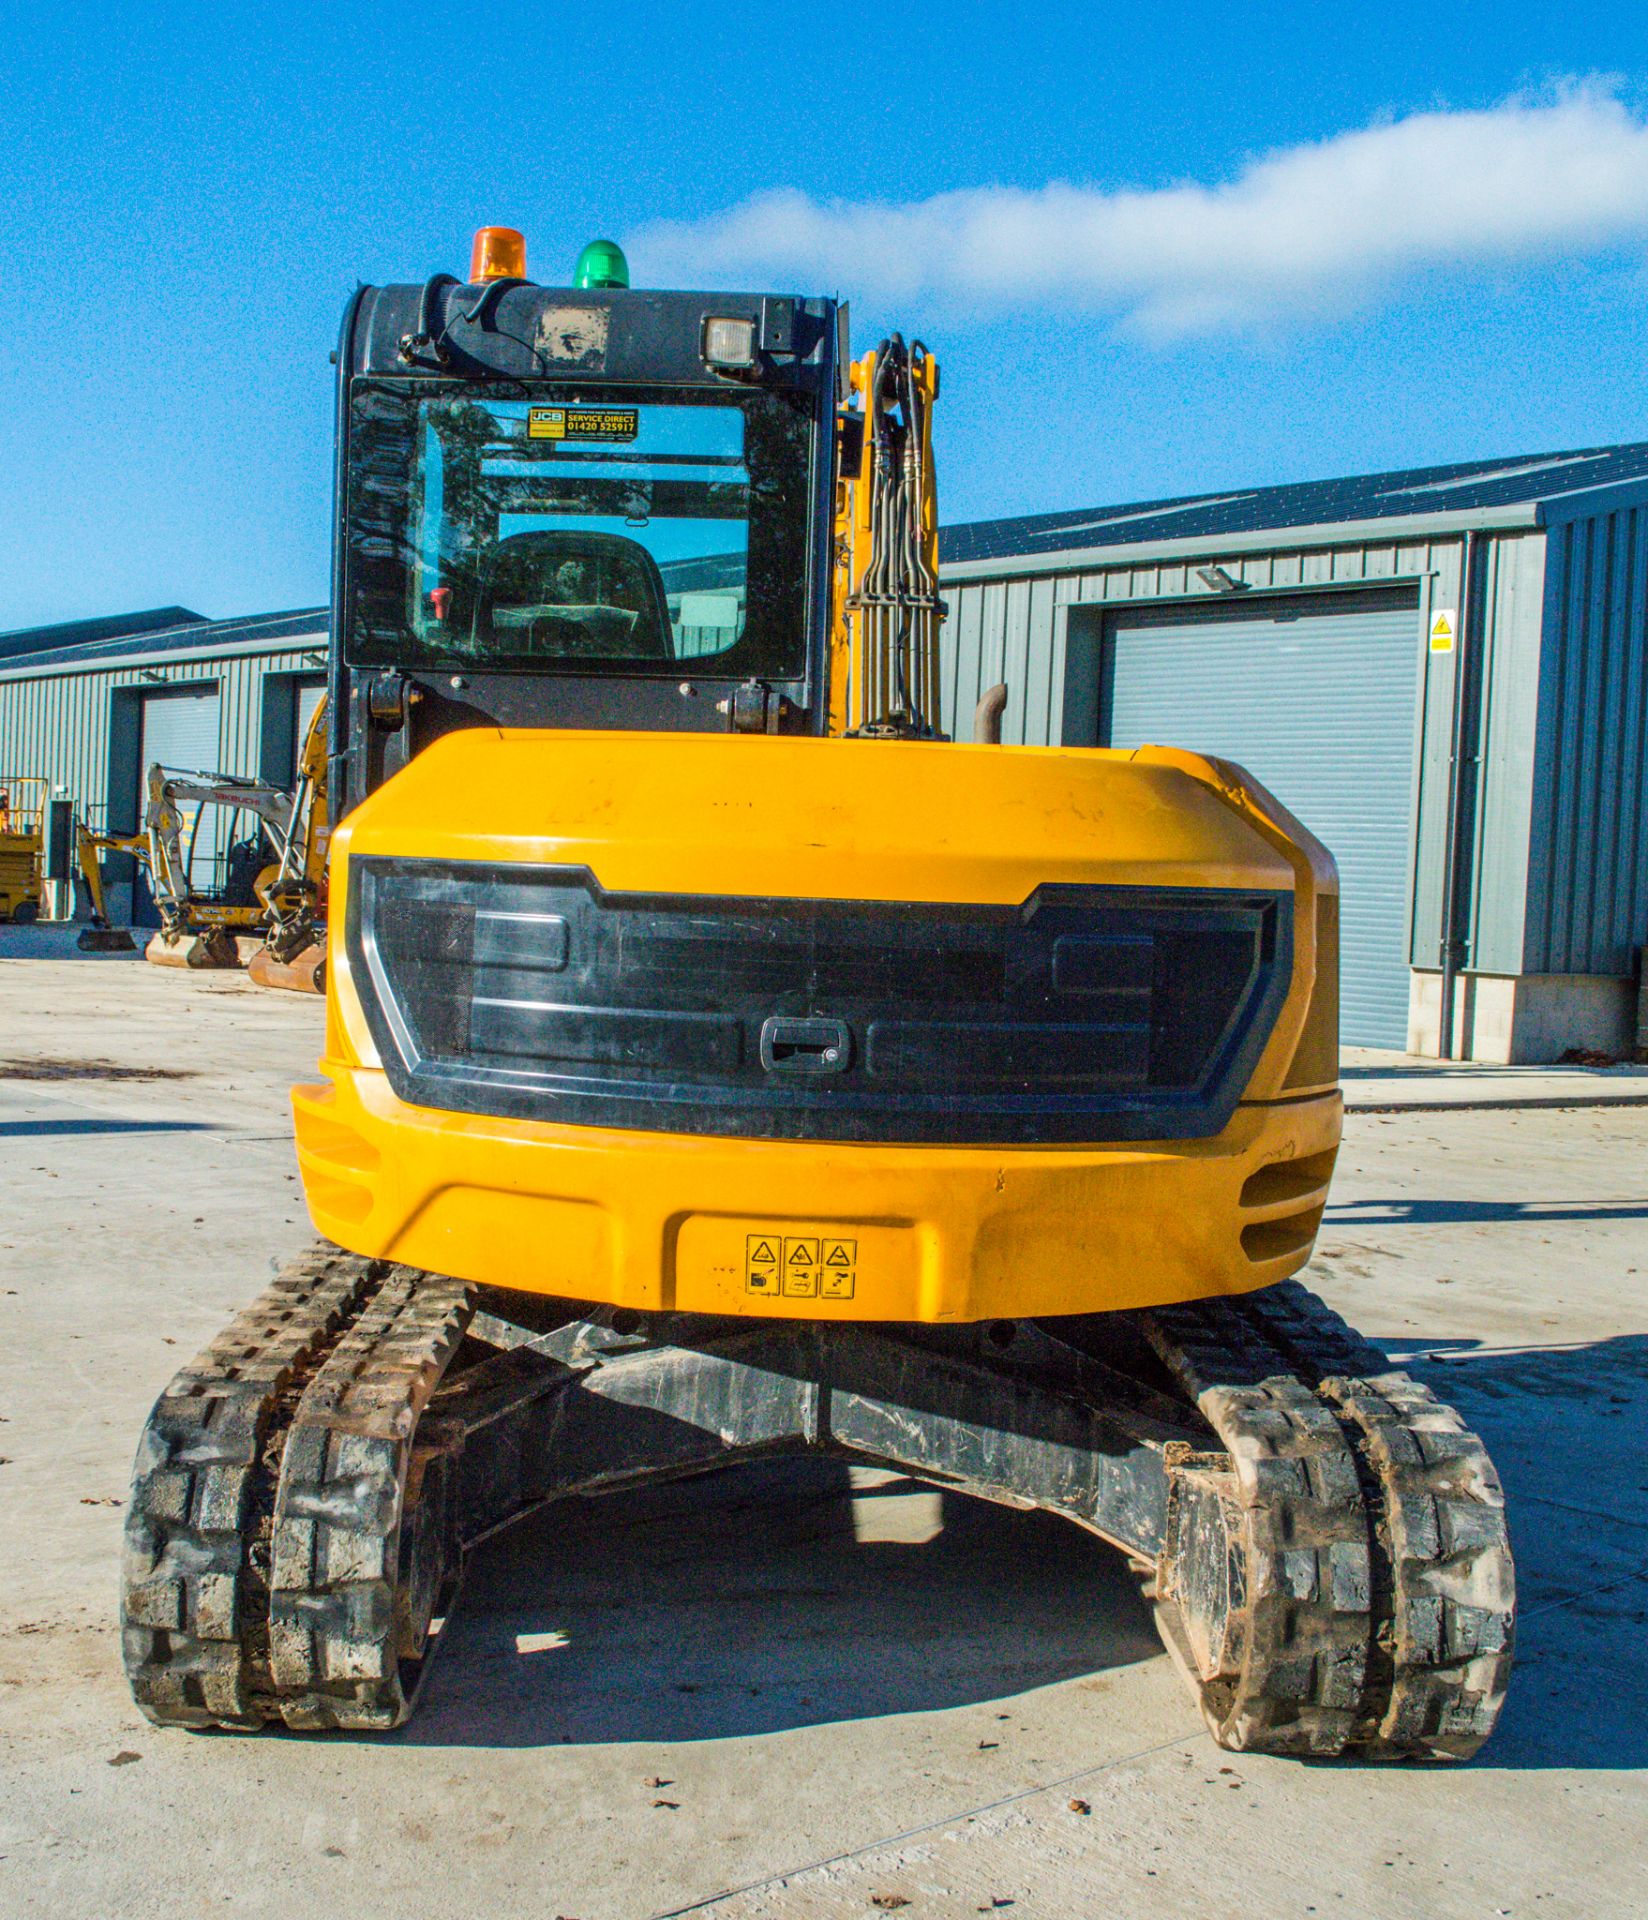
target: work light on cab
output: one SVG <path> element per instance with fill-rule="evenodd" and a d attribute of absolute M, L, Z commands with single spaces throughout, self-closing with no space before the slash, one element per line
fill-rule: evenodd
<path fill-rule="evenodd" d="M 755 322 L 749 318 L 709 317 L 704 321 L 702 350 L 705 363 L 714 369 L 728 371 L 749 369 L 755 362 Z"/>
<path fill-rule="evenodd" d="M 518 230 L 500 226 L 486 226 L 477 231 L 474 238 L 469 279 L 473 285 L 501 279 L 525 280 L 526 274 L 526 254 L 524 237 Z"/>

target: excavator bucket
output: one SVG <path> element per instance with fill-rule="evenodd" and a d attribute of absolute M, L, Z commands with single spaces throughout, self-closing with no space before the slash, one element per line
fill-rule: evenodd
<path fill-rule="evenodd" d="M 147 947 L 144 957 L 153 965 L 197 970 L 238 968 L 241 963 L 234 938 L 221 928 L 213 928 L 203 932 L 183 932 L 172 936 L 164 930 L 155 933 Z"/>
<path fill-rule="evenodd" d="M 260 987 L 315 994 L 324 993 L 325 948 L 323 943 L 311 942 L 284 961 L 279 959 L 267 945 L 260 947 L 248 963 L 247 972 L 252 983 Z"/>
<path fill-rule="evenodd" d="M 106 926 L 86 925 L 78 934 L 76 944 L 78 949 L 85 952 L 135 952 L 135 943 L 128 929 Z"/>

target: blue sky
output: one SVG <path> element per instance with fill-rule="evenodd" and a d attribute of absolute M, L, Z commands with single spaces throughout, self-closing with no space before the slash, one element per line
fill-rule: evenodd
<path fill-rule="evenodd" d="M 925 337 L 945 364 L 938 428 L 946 521 L 1648 437 L 1648 11 L 1576 0 L 1560 11 L 1494 0 L 1358 8 L 1002 5 L 790 9 L 738 4 L 382 7 L 131 5 L 34 8 L 10 21 L 0 62 L 0 231 L 10 349 L 0 361 L 2 628 L 177 601 L 216 615 L 314 603 L 326 594 L 331 348 L 350 286 L 464 268 L 471 229 L 488 220 L 524 229 L 533 277 L 553 282 L 596 232 L 625 239 L 637 283 L 772 273 L 778 285 L 850 295 L 860 344 L 895 324 Z"/>

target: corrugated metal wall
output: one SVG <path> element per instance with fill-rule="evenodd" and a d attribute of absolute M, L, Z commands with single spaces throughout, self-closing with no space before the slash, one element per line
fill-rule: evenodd
<path fill-rule="evenodd" d="M 1485 539 L 1476 586 L 1480 618 L 1472 616 L 1473 640 L 1481 650 L 1479 681 L 1481 707 L 1475 736 L 1479 782 L 1474 815 L 1469 967 L 1484 972 L 1515 973 L 1522 970 L 1546 547 L 1543 532 Z M 1415 924 L 1439 929 L 1442 819 L 1439 813 L 1424 872 L 1435 897 L 1435 915 Z M 1435 738 L 1443 751 L 1426 756 L 1441 775 L 1434 788 L 1445 808 L 1447 722 L 1439 719 Z M 1451 713 L 1451 669 L 1456 656 L 1427 656 L 1432 674 L 1447 681 L 1445 706 L 1439 697 L 1435 711 Z M 1439 944 L 1423 949 L 1415 939 L 1416 964 L 1440 965 Z"/>
<path fill-rule="evenodd" d="M 94 670 L 43 669 L 0 676 L 0 773 L 40 775 L 65 789 L 83 820 L 95 828 L 104 828 L 108 795 L 112 697 L 119 689 L 139 693 L 216 682 L 220 696 L 220 764 L 212 770 L 254 776 L 258 773 L 262 715 L 262 681 L 268 672 L 305 670 L 315 649 L 326 646 L 323 634 L 307 644 L 279 652 L 159 660 L 145 671 L 124 663 Z"/>
<path fill-rule="evenodd" d="M 1543 532 L 1485 534 L 1479 583 L 1481 684 L 1470 966 L 1490 972 L 1630 973 L 1648 934 L 1648 509 L 1633 508 L 1571 520 Z M 1069 608 L 1215 600 L 1190 563 L 1139 563 L 1014 578 L 1008 560 L 999 579 L 944 580 L 951 615 L 941 632 L 945 726 L 966 739 L 978 695 L 999 680 L 1010 687 L 1003 739 L 1033 745 L 1082 737 L 1066 724 L 1067 688 L 1082 702 L 1092 692 L 1083 661 L 1068 654 Z M 37 774 L 66 789 L 90 825 L 105 825 L 113 695 L 216 681 L 221 694 L 221 771 L 258 773 L 264 675 L 307 671 L 326 640 L 318 632 L 276 652 L 162 659 L 143 671 L 128 663 L 87 670 L 41 669 L 0 674 L 0 775 Z M 1458 538 L 1216 555 L 1221 565 L 1256 590 L 1418 581 L 1422 633 L 1436 607 L 1459 607 L 1462 541 Z M 1410 934 L 1413 964 L 1437 966 L 1454 671 L 1459 655 L 1425 653 L 1415 742 L 1417 841 Z"/>
<path fill-rule="evenodd" d="M 1011 578 L 1011 561 L 1004 561 L 1000 580 L 944 580 L 950 615 L 941 631 L 943 700 L 946 729 L 969 738 L 973 709 L 982 691 L 1003 680 L 1010 689 L 1002 739 L 1014 744 L 1043 744 L 1064 740 L 1065 609 L 1072 604 L 1221 599 L 1197 577 L 1195 567 L 1213 557 L 1235 577 L 1257 590 L 1430 579 L 1433 595 L 1457 597 L 1459 541 L 1454 539 L 1427 542 L 1209 555 L 1188 562 L 1123 565 L 1031 577 Z"/>
<path fill-rule="evenodd" d="M 961 738 L 970 737 L 972 709 L 983 690 L 1000 680 L 1010 687 L 1002 738 L 1019 745 L 1085 741 L 1082 716 L 1064 711 L 1068 692 L 1087 704 L 1097 666 L 1069 646 L 1071 607 L 1221 600 L 1195 572 L 1211 558 L 1255 591 L 1418 582 L 1415 658 L 1422 662 L 1414 734 L 1415 865 L 1407 937 L 1414 966 L 1439 966 L 1454 672 L 1459 654 L 1432 654 L 1421 644 L 1434 610 L 1460 607 L 1464 539 L 1454 535 L 1426 540 L 1242 553 L 1209 552 L 1184 562 L 1122 564 L 1064 573 L 1012 578 L 1010 559 L 998 580 L 945 579 L 950 616 L 941 632 L 945 727 Z M 1486 970 L 1520 970 L 1529 822 L 1533 801 L 1533 690 L 1539 661 L 1546 536 L 1538 532 L 1497 532 L 1484 537 L 1480 594 L 1482 661 L 1482 742 L 1477 796 L 1472 964 Z"/>
<path fill-rule="evenodd" d="M 1648 509 L 1633 508 L 1572 520 L 1552 528 L 1544 601 L 1546 637 L 1539 680 L 1527 920 L 1522 962 L 1527 971 L 1629 975 L 1648 936 L 1648 528 Z"/>

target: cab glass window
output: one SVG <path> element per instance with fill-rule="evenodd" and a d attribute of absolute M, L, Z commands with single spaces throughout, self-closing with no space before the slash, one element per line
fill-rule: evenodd
<path fill-rule="evenodd" d="M 385 383 L 358 383 L 352 406 L 348 529 L 352 578 L 350 656 L 360 662 L 410 666 L 467 662 L 517 670 L 671 672 L 690 662 L 701 670 L 780 675 L 802 671 L 810 489 L 808 421 L 785 396 L 534 390 L 414 394 Z"/>

